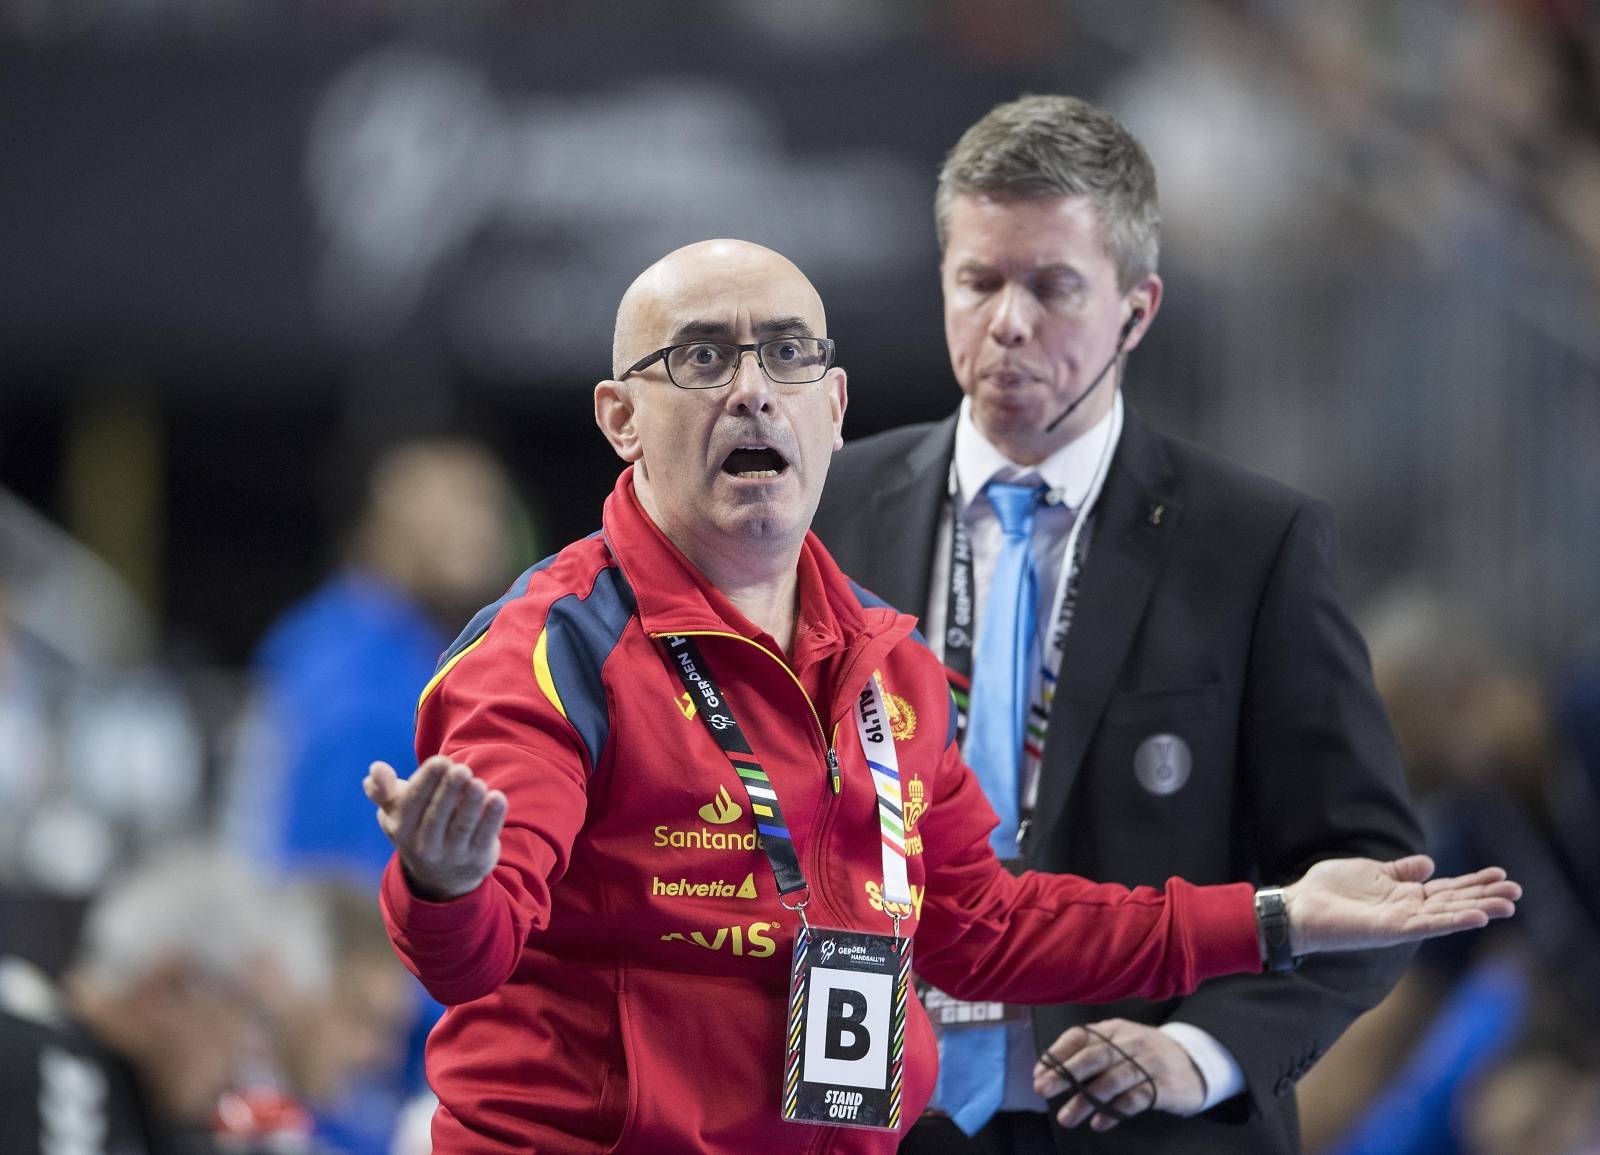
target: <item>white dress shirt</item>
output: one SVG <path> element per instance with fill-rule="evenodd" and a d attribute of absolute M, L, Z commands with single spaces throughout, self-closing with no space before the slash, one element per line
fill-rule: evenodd
<path fill-rule="evenodd" d="M 1077 518 L 1103 482 L 1122 430 L 1124 411 L 1120 390 L 1109 413 L 1087 431 L 1037 464 L 1025 467 L 1010 460 L 980 432 L 970 417 L 970 401 L 962 400 L 955 434 L 954 467 L 958 489 L 957 508 L 973 551 L 974 606 L 984 607 L 1003 537 L 998 518 L 982 490 L 990 480 L 1021 484 L 1044 484 L 1049 491 L 1034 520 L 1032 546 L 1039 591 L 1036 637 L 1042 642 L 1048 635 L 1057 606 L 1067 543 Z M 1244 1090 L 1243 1073 L 1233 1056 L 1211 1034 L 1191 1024 L 1171 1021 L 1159 1028 L 1183 1047 L 1202 1074 L 1206 1090 L 1202 1111 Z M 936 653 L 943 659 L 952 528 L 948 502 L 936 536 L 928 607 L 923 618 L 925 635 Z M 1032 1069 L 1035 1059 L 1031 1027 L 1025 1024 L 1009 1029 L 1007 1081 L 1002 1110 L 1046 1110 L 1045 1101 L 1032 1091 Z M 1023 809 L 1030 810 L 1037 792 L 1036 772 L 1021 784 Z M 1037 696 L 1039 675 L 1035 670 L 1030 694 Z M 981 637 L 984 624 L 979 616 L 974 632 Z"/>

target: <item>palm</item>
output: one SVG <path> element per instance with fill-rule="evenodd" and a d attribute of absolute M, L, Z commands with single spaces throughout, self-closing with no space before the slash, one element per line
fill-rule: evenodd
<path fill-rule="evenodd" d="M 475 889 L 497 864 L 500 852 L 499 834 L 508 808 L 505 795 L 477 778 L 467 766 L 438 755 L 427 759 L 409 780 L 399 780 L 391 765 L 375 762 L 363 784 L 367 796 L 378 806 L 377 821 L 398 850 L 413 890 L 423 897 L 438 900 L 455 897 Z"/>
<path fill-rule="evenodd" d="M 1301 880 L 1285 891 L 1290 904 L 1292 946 L 1296 954 L 1333 950 L 1367 949 L 1415 941 L 1485 925 L 1492 919 L 1510 916 L 1521 889 L 1498 868 L 1488 868 L 1463 876 L 1430 880 L 1434 863 L 1422 855 L 1390 862 L 1362 859 L 1327 860 L 1314 865 Z"/>

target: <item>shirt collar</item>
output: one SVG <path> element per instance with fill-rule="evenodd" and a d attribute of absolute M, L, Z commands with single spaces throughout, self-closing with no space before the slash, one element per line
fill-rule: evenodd
<path fill-rule="evenodd" d="M 687 558 L 645 512 L 633 484 L 633 466 L 624 469 L 605 505 L 604 524 L 608 542 L 634 592 L 642 624 L 647 632 L 732 632 L 775 649 L 776 643 L 755 625 Z M 798 559 L 795 658 L 824 656 L 843 647 L 865 628 L 861 607 L 848 582 L 814 534 L 808 533 Z"/>
<path fill-rule="evenodd" d="M 605 541 L 632 589 L 641 627 L 647 634 L 700 632 L 735 633 L 775 651 L 776 643 L 745 617 L 655 525 L 637 498 L 631 465 L 623 470 L 604 508 Z M 815 534 L 808 531 L 798 562 L 797 582 L 799 607 L 794 644 L 787 659 L 792 671 L 802 676 L 824 659 L 844 651 L 840 666 L 831 674 L 834 696 L 824 717 L 836 721 L 849 709 L 868 674 L 913 632 L 917 619 L 892 609 L 854 584 L 844 575 Z"/>
<path fill-rule="evenodd" d="M 1111 410 L 1091 428 L 1032 467 L 1014 463 L 985 437 L 972 420 L 970 399 L 962 398 L 955 436 L 954 459 L 962 514 L 989 481 L 997 478 L 1004 482 L 1040 480 L 1050 489 L 1052 497 L 1063 502 L 1069 499 L 1082 502 L 1107 454 L 1112 451 L 1123 424 L 1123 397 L 1118 389 Z"/>

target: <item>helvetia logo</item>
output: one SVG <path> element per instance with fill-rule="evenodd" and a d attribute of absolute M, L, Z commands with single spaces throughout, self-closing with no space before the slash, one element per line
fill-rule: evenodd
<path fill-rule="evenodd" d="M 739 957 L 766 958 L 775 954 L 775 943 L 770 933 L 779 928 L 780 923 L 760 921 L 747 926 L 720 927 L 709 934 L 701 931 L 669 933 L 661 936 L 661 942 L 681 942 L 718 952 L 726 950 Z"/>
<path fill-rule="evenodd" d="M 717 795 L 711 802 L 699 808 L 698 813 L 703 820 L 714 825 L 724 825 L 732 823 L 742 816 L 743 810 L 730 796 L 725 786 L 719 786 Z"/>
<path fill-rule="evenodd" d="M 652 896 L 674 898 L 683 897 L 755 899 L 757 895 L 753 872 L 746 875 L 743 881 L 737 884 L 724 879 L 719 879 L 708 882 L 691 882 L 687 879 L 665 880 L 658 876 L 653 877 L 651 892 Z"/>

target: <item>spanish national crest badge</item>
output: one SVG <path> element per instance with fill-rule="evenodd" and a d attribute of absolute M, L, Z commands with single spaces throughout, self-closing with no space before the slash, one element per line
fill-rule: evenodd
<path fill-rule="evenodd" d="M 889 719 L 891 734 L 895 741 L 903 742 L 911 739 L 916 731 L 917 715 L 909 701 L 900 695 L 886 692 L 884 696 L 885 709 Z"/>

